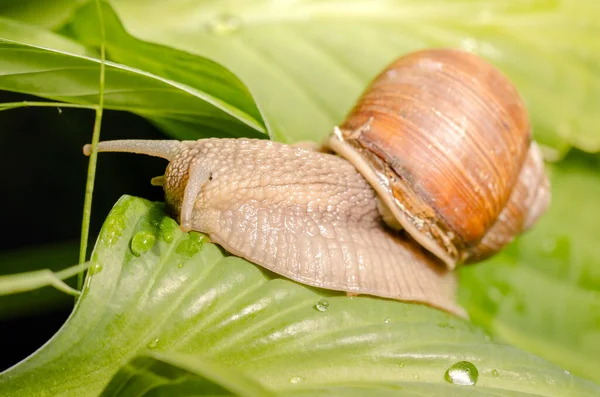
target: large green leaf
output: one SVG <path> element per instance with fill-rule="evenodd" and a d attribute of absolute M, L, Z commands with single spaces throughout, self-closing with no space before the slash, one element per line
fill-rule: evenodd
<path fill-rule="evenodd" d="M 163 215 L 163 205 L 125 195 L 115 206 L 106 220 L 96 244 L 82 296 L 64 327 L 34 355 L 0 375 L 0 395 L 21 396 L 42 395 L 96 396 L 125 363 L 145 350 L 193 354 L 222 366 L 230 366 L 269 389 L 280 391 L 318 388 L 323 396 L 330 387 L 342 394 L 345 387 L 361 386 L 357 390 L 387 389 L 394 384 L 439 395 L 446 390 L 462 390 L 463 386 L 451 385 L 445 380 L 445 371 L 456 363 L 465 360 L 476 366 L 480 376 L 470 395 L 499 395 L 582 396 L 600 395 L 599 387 L 535 356 L 510 346 L 494 343 L 485 334 L 466 322 L 441 311 L 421 305 L 366 297 L 351 297 L 310 288 L 277 277 L 239 258 L 228 256 L 198 233 L 182 234 L 174 220 Z M 316 308 L 323 298 L 329 302 L 328 309 Z"/>
<path fill-rule="evenodd" d="M 368 383 L 352 382 L 346 385 L 322 385 L 298 384 L 292 389 L 285 390 L 275 394 L 263 388 L 232 368 L 226 368 L 201 360 L 194 356 L 177 353 L 149 353 L 135 358 L 124 366 L 113 378 L 108 386 L 103 390 L 102 397 L 154 396 L 158 395 L 179 396 L 212 396 L 267 397 L 275 395 L 283 397 L 298 396 L 316 397 L 321 396 L 368 397 L 410 397 L 439 396 L 450 397 L 481 396 L 525 397 L 534 395 L 517 391 L 501 390 L 479 387 L 473 388 L 458 387 L 454 385 L 437 383 L 433 384 L 418 381 L 406 382 L 372 382 Z"/>
<path fill-rule="evenodd" d="M 463 269 L 461 273 L 461 285 L 462 301 L 474 321 L 486 325 L 489 330 L 507 342 L 526 349 L 559 364 L 577 374 L 588 377 L 600 383 L 600 248 L 598 239 L 600 235 L 599 211 L 600 183 L 600 159 L 596 157 L 574 156 L 550 168 L 553 198 L 551 207 L 532 231 L 525 234 L 503 253 L 484 264 Z"/>
<path fill-rule="evenodd" d="M 556 1 L 552 0 L 513 0 L 501 1 L 479 0 L 412 0 L 294 1 L 252 0 L 228 1 L 144 0 L 143 5 L 137 0 L 112 0 L 127 29 L 138 37 L 204 55 L 228 67 L 245 82 L 256 97 L 277 137 L 283 141 L 319 140 L 329 133 L 334 125 L 340 123 L 368 81 L 387 64 L 402 54 L 421 47 L 452 46 L 471 50 L 489 59 L 512 78 L 525 97 L 534 123 L 534 133 L 539 142 L 557 151 L 548 155 L 557 158 L 571 145 L 590 151 L 600 151 L 599 116 L 600 98 L 600 4 L 595 0 Z"/>
<path fill-rule="evenodd" d="M 233 74 L 217 64 L 196 56 L 197 67 L 195 71 L 199 79 L 203 76 L 213 83 L 200 87 L 194 87 L 121 64 L 107 62 L 104 95 L 104 104 L 107 109 L 126 110 L 146 117 L 171 128 L 171 134 L 183 139 L 193 126 L 194 136 L 247 136 L 262 137 L 266 131 L 261 119 L 257 119 L 258 112 L 250 94 Z M 45 37 L 50 44 L 51 34 L 35 36 L 36 46 L 19 40 L 31 38 L 24 35 L 22 25 L 18 29 L 4 23 L 3 34 L 11 40 L 0 40 L 0 89 L 34 95 L 50 99 L 92 106 L 98 102 L 100 60 L 61 50 L 51 49 L 40 46 Z M 163 62 L 176 62 L 168 57 L 161 58 L 158 53 L 154 55 Z M 187 128 L 178 128 L 180 124 Z"/>
<path fill-rule="evenodd" d="M 102 22 L 106 32 L 104 40 L 109 58 L 115 61 L 200 90 L 214 98 L 229 105 L 231 112 L 240 119 L 247 118 L 253 119 L 257 129 L 265 130 L 261 114 L 244 84 L 228 72 L 208 59 L 168 47 L 145 42 L 130 36 L 123 28 L 117 16 L 109 5 L 101 1 Z M 91 2 L 85 6 L 81 7 L 75 15 L 73 23 L 67 27 L 82 43 L 91 46 L 99 47 L 102 41 L 101 31 L 97 3 Z M 198 130 L 194 118 L 190 118 L 190 137 L 199 137 L 204 133 Z M 180 132 L 186 119 L 174 120 L 178 123 Z M 166 128 L 158 119 L 158 124 Z M 167 131 L 173 130 L 166 127 Z"/>

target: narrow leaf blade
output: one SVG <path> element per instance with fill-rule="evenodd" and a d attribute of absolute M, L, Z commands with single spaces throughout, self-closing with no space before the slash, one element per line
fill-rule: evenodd
<path fill-rule="evenodd" d="M 124 110 L 161 119 L 183 120 L 194 127 L 200 136 L 206 134 L 212 136 L 246 136 L 263 137 L 265 132 L 256 120 L 244 116 L 243 112 L 232 112 L 230 104 L 226 106 L 201 90 L 133 68 L 112 62 L 106 62 L 105 109 Z M 55 100 L 88 105 L 97 104 L 98 97 L 99 60 L 66 52 L 6 40 L 0 42 L 0 89 L 34 95 Z"/>

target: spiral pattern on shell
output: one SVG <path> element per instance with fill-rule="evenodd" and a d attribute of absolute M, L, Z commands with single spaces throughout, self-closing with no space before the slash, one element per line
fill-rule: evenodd
<path fill-rule="evenodd" d="M 377 174 L 384 177 L 386 186 L 374 187 L 402 225 L 422 244 L 429 248 L 449 265 L 474 260 L 469 256 L 477 256 L 474 249 L 496 223 L 508 202 L 529 152 L 531 140 L 530 123 L 525 105 L 516 88 L 505 75 L 484 59 L 468 52 L 451 49 L 429 49 L 411 53 L 396 60 L 372 81 L 340 127 L 338 138 L 353 147 Z"/>

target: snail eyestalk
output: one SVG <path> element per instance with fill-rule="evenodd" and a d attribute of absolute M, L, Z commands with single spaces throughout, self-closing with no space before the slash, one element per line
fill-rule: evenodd
<path fill-rule="evenodd" d="M 185 188 L 181 209 L 180 218 L 180 227 L 182 231 L 187 232 L 193 229 L 192 218 L 195 201 L 200 193 L 202 186 L 210 179 L 210 173 L 203 169 L 197 163 L 193 163 L 189 169 L 189 175 L 188 182 Z"/>
<path fill-rule="evenodd" d="M 154 186 L 160 186 L 160 187 L 164 186 L 164 176 L 157 176 L 151 179 L 151 185 Z"/>
<path fill-rule="evenodd" d="M 170 140 L 139 140 L 134 139 L 130 140 L 116 140 L 99 142 L 97 148 L 98 152 L 122 152 L 142 154 L 150 156 L 159 157 L 171 161 L 173 157 L 180 147 L 181 143 L 180 141 Z M 86 144 L 83 148 L 83 153 L 88 157 L 91 153 L 91 144 Z"/>

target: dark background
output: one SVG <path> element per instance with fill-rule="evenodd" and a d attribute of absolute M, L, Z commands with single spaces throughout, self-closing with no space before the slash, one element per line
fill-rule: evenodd
<path fill-rule="evenodd" d="M 83 145 L 91 141 L 96 111 L 83 109 L 27 107 L 0 112 L 0 184 L 2 191 L 0 198 L 1 217 L 0 260 L 0 275 L 48 268 L 59 270 L 77 264 L 88 159 L 82 152 Z M 49 287 L 27 293 L 0 297 L 0 372 L 32 353 L 52 336 L 65 321 L 73 308 L 74 298 Z M 167 162 L 161 159 L 139 155 L 120 153 L 101 153 L 98 158 L 88 253 L 92 249 L 103 221 L 115 202 L 124 194 L 134 195 L 157 201 L 163 201 L 162 189 L 150 185 L 150 178 L 164 173 Z M 136 138 L 151 139 L 166 139 L 165 135 L 145 120 L 131 113 L 105 110 L 100 140 Z M 28 100 L 40 101 L 39 98 L 0 91 L 0 103 Z M 75 276 L 67 282 L 74 287 L 77 281 Z"/>

